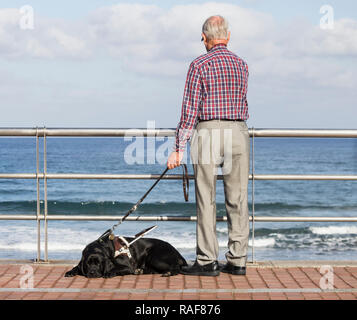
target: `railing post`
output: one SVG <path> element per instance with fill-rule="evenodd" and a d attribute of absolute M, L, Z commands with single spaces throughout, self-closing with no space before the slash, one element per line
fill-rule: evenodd
<path fill-rule="evenodd" d="M 44 232 L 45 232 L 44 236 L 45 244 L 44 261 L 47 262 L 48 260 L 48 223 L 47 216 L 48 212 L 47 193 L 47 149 L 46 132 L 46 128 L 44 127 L 43 133 L 43 137 L 44 151 L 43 149 L 44 155 L 43 153 L 44 161 L 44 169 L 43 167 L 44 173 Z"/>
<path fill-rule="evenodd" d="M 36 127 L 36 178 L 37 198 L 36 221 L 37 223 L 37 257 L 36 261 L 39 262 L 41 257 L 41 247 L 40 240 L 41 242 L 40 225 L 40 196 L 39 175 L 39 138 L 38 127 Z"/>
<path fill-rule="evenodd" d="M 254 185 L 255 179 L 254 175 L 255 171 L 255 165 L 254 167 L 255 161 L 254 157 L 255 155 L 254 136 L 254 127 L 252 127 L 252 158 L 251 156 L 252 162 L 252 263 L 256 262 L 255 261 L 254 243 L 255 235 L 255 207 L 254 203 L 255 199 L 254 200 L 255 188 L 255 183 Z"/>

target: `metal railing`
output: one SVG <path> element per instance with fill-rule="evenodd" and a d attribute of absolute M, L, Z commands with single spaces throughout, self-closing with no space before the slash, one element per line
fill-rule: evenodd
<path fill-rule="evenodd" d="M 48 262 L 48 220 L 59 220 L 118 221 L 122 216 L 113 215 L 109 216 L 97 215 L 52 215 L 48 214 L 47 191 L 47 180 L 52 179 L 156 179 L 160 176 L 156 174 L 109 174 L 47 173 L 47 137 L 131 137 L 135 136 L 146 137 L 172 137 L 175 133 L 175 129 L 123 129 L 61 128 L 0 128 L 0 136 L 9 136 L 36 137 L 36 173 L 0 173 L 0 179 L 36 179 L 36 185 L 37 203 L 35 215 L 12 215 L 0 214 L 0 220 L 37 220 L 37 262 Z M 316 138 L 357 138 L 357 129 L 346 130 L 342 129 L 258 129 L 252 128 L 248 130 L 251 138 L 251 173 L 248 178 L 252 181 L 252 210 L 249 218 L 252 224 L 252 262 L 254 262 L 254 238 L 255 222 L 357 222 L 357 217 L 301 217 L 255 216 L 254 199 L 255 189 L 255 180 L 357 180 L 357 175 L 278 175 L 255 174 L 254 160 L 255 150 L 255 137 L 293 137 Z M 196 221 L 196 216 L 129 216 L 126 221 Z M 41 260 L 41 241 L 40 224 L 44 220 L 44 260 Z M 44 214 L 41 214 L 40 185 L 40 180 L 44 180 Z M 39 171 L 40 165 L 39 138 L 43 138 L 43 172 Z M 180 175 L 171 174 L 163 176 L 163 179 L 182 179 Z M 217 221 L 226 221 L 227 217 L 217 217 Z M 219 175 L 217 179 L 221 181 L 223 177 Z M 190 174 L 189 179 L 195 179 Z"/>

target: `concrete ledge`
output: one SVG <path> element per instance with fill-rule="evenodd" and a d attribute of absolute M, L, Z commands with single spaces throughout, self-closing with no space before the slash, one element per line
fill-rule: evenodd
<path fill-rule="evenodd" d="M 330 266 L 347 267 L 357 267 L 357 261 L 349 260 L 345 261 L 333 260 L 276 260 L 274 261 L 260 261 L 253 263 L 247 263 L 247 267 L 251 266 L 254 267 L 269 267 L 269 268 L 273 267 L 277 268 L 282 267 L 280 268 L 299 267 L 320 267 L 326 265 Z"/>
<path fill-rule="evenodd" d="M 293 260 L 270 260 L 266 261 L 257 261 L 253 263 L 251 262 L 247 262 L 247 267 L 256 267 L 263 268 L 265 267 L 270 268 L 275 267 L 273 268 L 306 267 L 320 267 L 324 265 L 343 267 L 357 267 L 357 261 L 351 260 Z M 50 260 L 46 262 L 42 261 L 37 262 L 37 261 L 31 259 L 27 260 L 5 259 L 0 259 L 0 264 L 33 264 L 46 266 L 47 265 L 57 265 L 70 266 L 78 264 L 79 260 Z M 225 261 L 219 261 L 220 264 L 225 264 Z M 191 264 L 195 261 L 188 261 L 188 264 Z"/>

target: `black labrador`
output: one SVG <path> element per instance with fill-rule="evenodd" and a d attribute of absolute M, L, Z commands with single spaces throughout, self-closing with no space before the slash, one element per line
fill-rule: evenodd
<path fill-rule="evenodd" d="M 181 255 L 172 245 L 165 241 L 153 238 L 142 238 L 133 243 L 128 250 L 119 251 L 122 249 L 127 249 L 126 244 L 134 239 L 129 237 L 122 237 L 123 239 L 116 237 L 112 240 L 107 236 L 96 240 L 86 246 L 82 253 L 82 257 L 78 265 L 71 270 L 65 273 L 65 277 L 70 277 L 80 275 L 90 278 L 97 278 L 101 277 L 108 278 L 131 274 L 153 274 L 158 273 L 164 276 L 170 276 L 178 274 L 182 266 L 186 266 L 187 262 Z"/>

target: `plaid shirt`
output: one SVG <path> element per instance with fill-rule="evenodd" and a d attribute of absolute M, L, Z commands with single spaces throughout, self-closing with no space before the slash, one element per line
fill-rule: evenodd
<path fill-rule="evenodd" d="M 224 44 L 218 44 L 205 54 L 198 57 L 190 64 L 186 80 L 182 105 L 181 118 L 176 130 L 176 138 L 175 151 L 184 152 L 187 141 L 189 140 L 199 120 L 226 119 L 235 119 L 247 120 L 249 116 L 248 112 L 247 93 L 248 77 L 249 73 L 247 64 L 240 58 L 228 50 Z"/>

